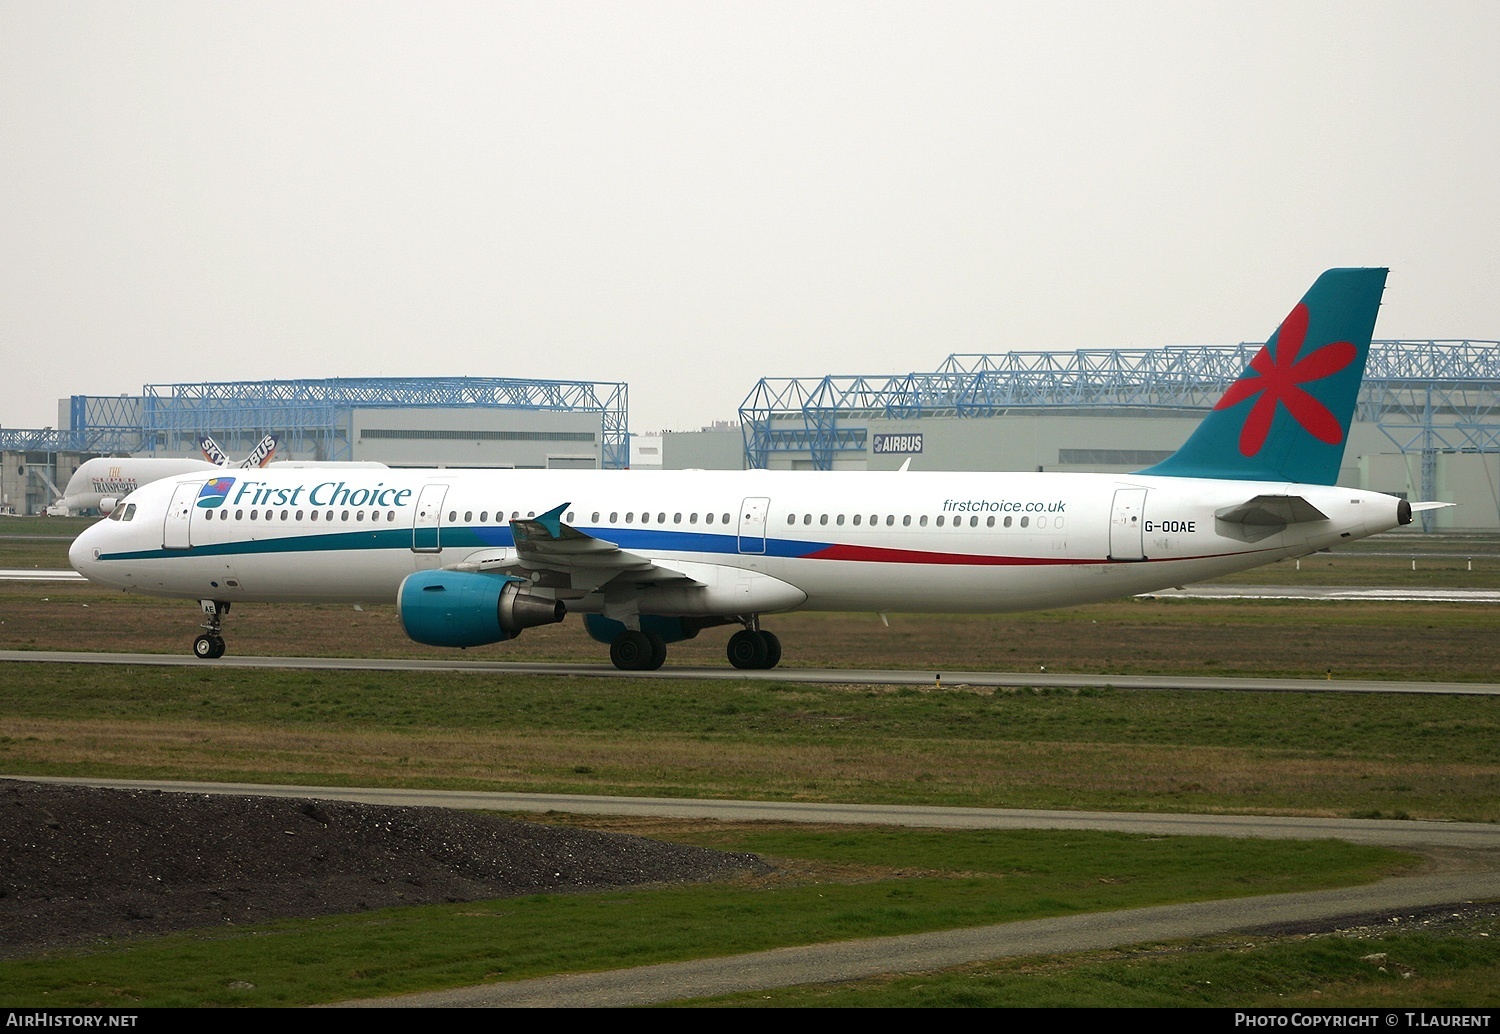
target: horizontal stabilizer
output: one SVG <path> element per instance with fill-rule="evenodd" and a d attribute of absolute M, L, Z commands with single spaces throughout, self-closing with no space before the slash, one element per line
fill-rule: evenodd
<path fill-rule="evenodd" d="M 1297 495 L 1259 495 L 1244 503 L 1216 511 L 1215 515 L 1219 520 L 1229 523 L 1261 528 L 1277 528 L 1297 523 L 1327 520 L 1327 516 L 1304 498 Z"/>

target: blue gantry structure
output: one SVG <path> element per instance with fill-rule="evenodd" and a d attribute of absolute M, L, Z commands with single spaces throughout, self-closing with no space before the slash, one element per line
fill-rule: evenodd
<path fill-rule="evenodd" d="M 1261 343 L 1132 349 L 1092 349 L 949 355 L 935 372 L 882 376 L 827 376 L 819 378 L 763 378 L 739 407 L 746 467 L 765 468 L 775 454 L 806 461 L 812 469 L 831 470 L 837 457 L 866 455 L 866 430 L 859 421 L 912 419 L 928 417 L 983 418 L 1032 411 L 1170 410 L 1189 415 L 1208 410 L 1246 367 Z M 1435 498 L 1436 456 L 1443 452 L 1500 452 L 1500 342 L 1477 340 L 1382 340 L 1373 342 L 1356 417 L 1376 425 L 1403 454 L 1420 453 L 1424 498 Z"/>
<path fill-rule="evenodd" d="M 146 385 L 140 396 L 71 396 L 69 429 L 43 431 L 0 429 L 0 449 L 57 452 L 154 454 L 196 452 L 199 435 L 213 433 L 227 450 L 249 452 L 266 432 L 278 434 L 292 454 L 336 461 L 352 459 L 354 413 L 356 409 L 401 407 L 462 408 L 486 407 L 536 411 L 597 413 L 600 419 L 601 467 L 624 468 L 629 464 L 628 387 L 626 383 L 467 377 L 425 377 L 421 378 L 347 378 L 165 384 Z"/>

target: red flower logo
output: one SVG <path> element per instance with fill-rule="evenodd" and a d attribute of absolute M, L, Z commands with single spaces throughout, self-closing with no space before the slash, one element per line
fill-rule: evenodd
<path fill-rule="evenodd" d="M 1268 346 L 1262 348 L 1249 365 L 1258 376 L 1245 375 L 1235 382 L 1215 406 L 1215 410 L 1226 409 L 1260 393 L 1243 426 L 1239 440 L 1240 452 L 1247 457 L 1257 454 L 1265 444 L 1279 402 L 1304 430 L 1327 444 L 1337 444 L 1343 440 L 1343 429 L 1338 420 L 1326 406 L 1298 385 L 1322 379 L 1345 369 L 1356 358 L 1358 350 L 1348 341 L 1328 343 L 1299 360 L 1294 360 L 1305 341 L 1310 313 L 1305 305 L 1299 303 L 1280 326 L 1274 355 Z"/>

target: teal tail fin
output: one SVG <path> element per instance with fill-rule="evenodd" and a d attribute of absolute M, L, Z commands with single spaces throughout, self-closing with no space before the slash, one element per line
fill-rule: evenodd
<path fill-rule="evenodd" d="M 1167 459 L 1138 473 L 1182 477 L 1293 482 L 1333 485 L 1337 480 L 1387 274 L 1384 268 L 1330 269 L 1320 276 L 1180 450 Z"/>

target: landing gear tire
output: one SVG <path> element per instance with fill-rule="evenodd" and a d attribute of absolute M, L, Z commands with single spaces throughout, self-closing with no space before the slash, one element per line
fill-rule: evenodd
<path fill-rule="evenodd" d="M 733 667 L 749 670 L 764 670 L 774 668 L 781 659 L 782 649 L 779 637 L 768 631 L 746 629 L 736 633 L 730 638 L 727 649 L 728 658 Z"/>
<path fill-rule="evenodd" d="M 203 659 L 217 659 L 224 655 L 226 647 L 223 639 L 219 636 L 204 634 L 196 638 L 193 645 L 193 651 L 196 657 Z"/>
<path fill-rule="evenodd" d="M 667 645 L 660 635 L 652 632 L 645 633 L 652 646 L 652 653 L 650 661 L 645 670 L 659 670 L 665 662 L 667 655 Z"/>
<path fill-rule="evenodd" d="M 656 670 L 666 661 L 666 645 L 660 636 L 652 633 L 628 629 L 615 637 L 610 647 L 611 662 L 620 670 L 635 671 Z"/>
<path fill-rule="evenodd" d="M 759 633 L 766 643 L 767 649 L 767 657 L 765 663 L 761 666 L 765 669 L 771 669 L 777 666 L 782 656 L 782 648 L 779 638 L 773 633 L 763 630 Z"/>
<path fill-rule="evenodd" d="M 761 632 L 745 629 L 736 633 L 729 639 L 726 652 L 729 662 L 736 668 L 750 670 L 768 667 L 769 648 L 766 640 Z"/>

